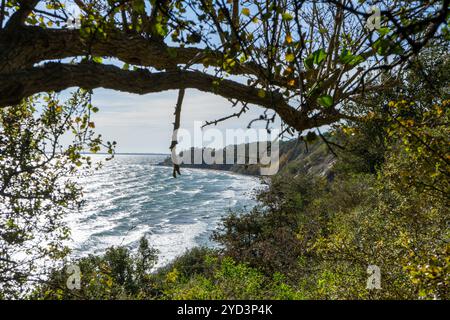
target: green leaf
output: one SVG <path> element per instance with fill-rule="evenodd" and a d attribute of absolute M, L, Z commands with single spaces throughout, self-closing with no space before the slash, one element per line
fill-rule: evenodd
<path fill-rule="evenodd" d="M 313 69 L 314 67 L 314 60 L 312 55 L 311 55 L 306 58 L 305 57 L 304 64 L 307 69 Z"/>
<path fill-rule="evenodd" d="M 382 37 L 390 33 L 392 31 L 387 27 L 383 27 L 377 30 L 377 31 Z"/>
<path fill-rule="evenodd" d="M 318 98 L 317 101 L 320 105 L 326 108 L 329 108 L 333 106 L 333 98 L 329 95 L 323 95 Z"/>
<path fill-rule="evenodd" d="M 344 49 L 341 54 L 339 58 L 340 60 L 343 64 L 348 64 L 353 60 L 354 56 L 351 52 L 346 49 Z"/>
<path fill-rule="evenodd" d="M 353 55 L 351 52 L 346 49 L 344 49 L 341 54 L 339 58 L 341 62 L 341 63 L 346 64 L 353 66 L 358 64 L 365 60 L 364 59 L 361 55 Z"/>
<path fill-rule="evenodd" d="M 154 26 L 154 30 L 155 30 L 157 34 L 163 37 L 167 34 L 167 29 L 160 23 L 156 23 Z"/>
<path fill-rule="evenodd" d="M 353 66 L 357 65 L 365 60 L 363 56 L 359 55 L 355 56 L 354 57 L 354 58 L 350 64 Z"/>
<path fill-rule="evenodd" d="M 313 53 L 314 60 L 314 64 L 319 65 L 326 59 L 327 55 L 327 54 L 324 49 L 319 49 Z"/>
<path fill-rule="evenodd" d="M 373 44 L 373 48 L 376 50 L 379 55 L 386 55 L 388 51 L 390 44 L 389 40 L 380 38 Z"/>
<path fill-rule="evenodd" d="M 327 54 L 324 49 L 318 49 L 307 57 L 306 59 L 305 57 L 304 63 L 307 69 L 313 69 L 314 67 L 314 65 L 319 65 L 326 59 L 327 55 Z"/>
<path fill-rule="evenodd" d="M 293 19 L 293 16 L 289 13 L 286 12 L 282 14 L 282 20 L 287 21 L 289 21 Z"/>
<path fill-rule="evenodd" d="M 98 63 L 102 63 L 102 57 L 100 57 L 94 56 L 92 59 L 93 62 Z"/>

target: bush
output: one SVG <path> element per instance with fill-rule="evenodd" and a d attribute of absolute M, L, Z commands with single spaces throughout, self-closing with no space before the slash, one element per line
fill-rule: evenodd
<path fill-rule="evenodd" d="M 71 262 L 66 262 L 62 268 L 54 270 L 47 281 L 36 289 L 30 298 L 37 299 L 114 299 L 143 298 L 153 293 L 154 287 L 151 275 L 151 271 L 157 260 L 156 250 L 150 247 L 148 241 L 142 237 L 136 254 L 132 254 L 128 248 L 124 247 L 111 247 L 107 249 L 104 255 L 100 256 L 88 255 L 90 256 Z M 81 288 L 72 290 L 67 287 L 68 274 L 66 272 L 68 266 L 76 265 L 80 268 L 81 274 Z"/>
<path fill-rule="evenodd" d="M 309 236 L 313 237 L 317 231 L 314 219 L 305 210 L 311 203 L 314 197 L 320 194 L 325 180 L 309 175 L 301 175 L 291 176 L 281 175 L 273 178 L 268 189 L 261 191 L 258 197 L 260 205 L 247 214 L 239 215 L 233 213 L 223 219 L 221 228 L 213 234 L 213 239 L 223 246 L 225 255 L 259 269 L 269 276 L 279 271 L 291 278 L 296 276 L 299 256 L 305 254 L 305 243 L 298 241 L 297 232 L 301 226 L 306 226 L 310 232 Z M 290 183 L 286 185 L 285 180 L 289 179 Z"/>

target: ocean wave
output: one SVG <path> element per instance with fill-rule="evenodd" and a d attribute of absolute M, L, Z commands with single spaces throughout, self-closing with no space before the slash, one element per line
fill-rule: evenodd
<path fill-rule="evenodd" d="M 157 162 L 153 156 L 126 156 L 118 157 L 93 174 L 80 178 L 78 182 L 84 189 L 86 203 L 81 211 L 70 214 L 67 220 L 72 232 L 72 241 L 70 245 L 73 249 L 74 255 L 78 257 L 93 253 L 103 253 L 107 247 L 121 245 L 136 247 L 140 237 L 146 236 L 152 245 L 160 251 L 158 266 L 164 265 L 188 249 L 198 245 L 210 245 L 209 236 L 228 209 L 237 209 L 254 205 L 255 201 L 246 194 L 260 185 L 258 179 L 219 171 L 184 169 L 181 176 L 175 179 L 171 176 L 171 168 L 150 165 Z"/>

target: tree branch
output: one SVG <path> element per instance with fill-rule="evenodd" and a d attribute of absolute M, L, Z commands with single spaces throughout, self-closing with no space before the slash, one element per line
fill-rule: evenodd
<path fill-rule="evenodd" d="M 177 65 L 192 64 L 193 59 L 197 60 L 195 64 L 203 63 L 203 59 L 207 59 L 208 65 L 219 66 L 223 63 L 223 53 L 216 51 L 190 47 L 170 47 L 159 41 L 153 41 L 137 34 L 131 35 L 119 31 L 109 34 L 107 38 L 98 37 L 95 41 L 89 38 L 83 38 L 79 30 L 61 29 L 46 29 L 38 27 L 25 27 L 18 30 L 7 31 L 0 29 L 0 72 L 9 72 L 47 60 L 55 60 L 88 55 L 115 58 L 131 65 L 153 67 L 159 70 L 171 69 Z M 236 64 L 231 73 L 238 75 L 251 74 L 259 77 L 267 73 L 260 67 L 253 63 Z"/>
<path fill-rule="evenodd" d="M 287 124 L 299 130 L 303 130 L 320 125 L 330 124 L 340 119 L 342 115 L 337 112 L 330 112 L 325 115 L 309 118 L 303 113 L 290 106 L 279 93 L 266 93 L 262 96 L 259 89 L 233 81 L 219 78 L 197 71 L 172 71 L 152 73 L 146 70 L 129 71 L 123 70 L 115 66 L 88 62 L 77 64 L 48 63 L 39 67 L 34 67 L 7 74 L 0 74 L 0 107 L 18 103 L 21 99 L 40 92 L 59 91 L 72 87 L 81 87 L 86 89 L 105 88 L 139 94 L 144 94 L 179 89 L 197 89 L 201 91 L 216 94 L 228 99 L 233 99 L 271 109 L 278 113 Z"/>
<path fill-rule="evenodd" d="M 6 24 L 5 27 L 6 30 L 10 30 L 24 25 L 26 19 L 39 2 L 38 0 L 21 0 L 23 1 L 19 1 L 20 7 L 11 17 Z"/>

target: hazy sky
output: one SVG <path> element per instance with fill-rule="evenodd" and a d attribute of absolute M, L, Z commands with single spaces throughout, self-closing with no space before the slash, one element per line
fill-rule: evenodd
<path fill-rule="evenodd" d="M 177 98 L 177 91 L 169 91 L 144 95 L 139 95 L 119 92 L 111 90 L 98 89 L 94 91 L 93 102 L 100 110 L 93 118 L 96 125 L 96 131 L 102 134 L 105 140 L 117 141 L 118 145 L 116 151 L 127 153 L 168 153 L 172 134 L 174 117 L 173 113 Z M 219 96 L 194 90 L 187 90 L 185 96 L 182 110 L 181 127 L 192 132 L 194 127 L 194 121 L 214 120 L 241 110 L 239 105 L 233 108 L 229 101 Z M 256 106 L 252 106 L 249 111 L 238 119 L 231 119 L 217 126 L 220 130 L 246 128 L 250 120 L 258 117 L 265 110 Z M 252 127 L 259 128 L 264 127 L 265 123 L 261 123 Z M 279 121 L 275 123 L 279 126 Z"/>

